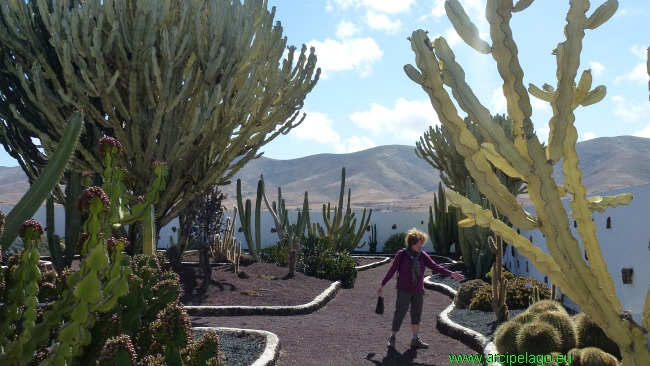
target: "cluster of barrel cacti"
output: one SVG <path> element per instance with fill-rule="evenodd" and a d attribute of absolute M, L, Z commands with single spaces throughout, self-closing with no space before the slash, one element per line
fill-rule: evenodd
<path fill-rule="evenodd" d="M 432 242 L 435 253 L 443 255 L 450 255 L 450 248 L 452 244 L 456 243 L 456 251 L 459 246 L 459 230 L 458 226 L 459 216 L 459 210 L 451 205 L 447 206 L 444 190 L 440 182 L 437 195 L 434 194 L 434 203 L 433 208 L 429 205 L 429 211 L 428 232 Z"/>
<path fill-rule="evenodd" d="M 571 317 L 560 302 L 553 300 L 540 300 L 532 305 L 524 312 L 499 326 L 494 335 L 494 342 L 498 352 L 502 354 L 532 354 L 543 355 L 550 354 L 554 355 L 563 354 L 572 360 L 567 364 L 590 366 L 615 366 L 620 364 L 618 360 L 620 356 L 617 344 L 607 338 L 602 330 L 584 312 Z"/>

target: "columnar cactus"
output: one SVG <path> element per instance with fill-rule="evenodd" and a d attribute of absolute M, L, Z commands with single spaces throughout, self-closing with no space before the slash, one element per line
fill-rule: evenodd
<path fill-rule="evenodd" d="M 376 224 L 372 224 L 374 225 L 370 225 L 370 231 L 371 231 L 370 235 L 368 239 L 369 251 L 371 253 L 375 253 L 376 251 L 377 245 L 377 241 Z"/>
<path fill-rule="evenodd" d="M 451 191 L 447 192 L 448 199 L 479 225 L 489 227 L 525 256 L 603 329 L 607 336 L 619 345 L 624 366 L 650 365 L 650 355 L 646 346 L 650 327 L 650 300 L 646 301 L 639 326 L 624 312 L 601 252 L 592 215 L 593 210 L 604 211 L 607 207 L 630 203 L 632 196 L 625 194 L 604 198 L 587 198 L 575 147 L 578 137 L 573 110 L 581 105 L 587 106 L 603 99 L 606 92 L 604 85 L 591 89 L 592 78 L 589 71 L 584 71 L 576 85 L 582 42 L 586 29 L 594 29 L 609 19 L 618 7 L 618 0 L 607 0 L 588 17 L 589 0 L 576 0 L 571 2 L 564 34 L 566 38 L 553 52 L 557 62 L 557 86 L 542 89 L 531 86 L 526 90 L 510 23 L 513 13 L 525 9 L 532 1 L 489 0 L 486 9 L 486 17 L 490 26 L 491 44 L 479 38 L 475 27 L 457 0 L 447 0 L 445 9 L 456 30 L 464 41 L 482 53 L 491 54 L 504 81 L 503 92 L 507 102 L 508 117 L 512 118 L 516 135 L 514 141 L 506 140 L 504 132 L 493 121 L 490 113 L 472 92 L 452 51 L 443 36 L 431 41 L 424 30 L 417 30 L 409 37 L 418 69 L 410 64 L 404 67 L 407 76 L 426 91 L 442 124 L 450 131 L 457 150 L 464 158 L 470 174 L 482 192 L 512 224 L 523 230 L 540 230 L 545 236 L 548 255 L 503 222 L 493 218 L 490 212 Z M 554 114 L 549 123 L 549 141 L 544 146 L 534 131 L 529 93 L 552 104 Z M 493 165 L 509 176 L 521 178 L 526 183 L 530 198 L 535 206 L 535 215 L 526 212 L 493 172 Z M 463 112 L 479 125 L 486 142 L 480 145 L 467 129 L 445 87 L 449 87 Z M 563 157 L 562 169 L 566 178 L 563 186 L 558 186 L 552 175 L 554 166 Z M 577 221 L 579 237 L 590 261 L 585 261 L 577 238 L 572 235 L 569 214 Z M 572 196 L 570 213 L 566 211 L 561 199 L 567 193 Z"/>
<path fill-rule="evenodd" d="M 509 312 L 506 303 L 506 297 L 507 281 L 503 274 L 503 257 L 502 238 L 497 235 L 495 241 L 491 236 L 488 239 L 490 249 L 495 256 L 496 260 L 491 269 L 492 293 L 492 308 L 498 322 L 502 322 L 508 320 Z M 491 204 L 492 211 L 495 218 L 497 217 L 496 208 Z"/>
<path fill-rule="evenodd" d="M 216 236 L 214 243 L 210 248 L 210 255 L 217 261 L 228 261 L 233 263 L 235 269 L 235 273 L 237 273 L 239 268 L 239 258 L 241 254 L 241 241 L 238 242 L 234 236 L 237 216 L 237 208 L 236 205 L 233 209 L 233 218 L 227 217 L 225 225 L 225 229 L 223 233 Z"/>
<path fill-rule="evenodd" d="M 429 212 L 428 232 L 432 242 L 435 253 L 446 255 L 450 253 L 451 244 L 456 243 L 456 249 L 458 250 L 459 243 L 458 230 L 458 219 L 456 214 L 457 209 L 450 205 L 447 206 L 444 190 L 441 182 L 439 184 L 437 197 L 434 193 L 434 200 L 433 211 L 430 205 Z"/>
<path fill-rule="evenodd" d="M 75 150 L 77 142 L 81 133 L 83 125 L 83 116 L 82 111 L 77 111 L 70 118 L 66 124 L 59 144 L 46 167 L 44 168 L 39 176 L 30 187 L 28 191 L 6 217 L 6 228 L 0 239 L 0 246 L 3 251 L 7 250 L 16 238 L 21 224 L 33 216 L 58 183 Z"/>
<path fill-rule="evenodd" d="M 345 167 L 342 167 L 342 174 L 338 208 L 336 206 L 331 211 L 329 201 L 327 205 L 323 204 L 323 219 L 327 235 L 332 237 L 338 251 L 346 251 L 351 253 L 355 248 L 361 248 L 365 245 L 365 241 L 359 245 L 365 229 L 369 223 L 372 212 L 371 208 L 366 219 L 366 210 L 364 208 L 358 230 L 356 228 L 357 220 L 354 213 L 351 209 L 351 205 L 350 196 L 351 192 L 348 188 L 348 196 L 345 214 L 343 210 L 345 187 Z M 333 211 L 333 216 L 329 215 Z"/>

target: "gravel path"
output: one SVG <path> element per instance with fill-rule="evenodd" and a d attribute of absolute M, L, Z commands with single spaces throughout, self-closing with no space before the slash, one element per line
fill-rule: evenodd
<path fill-rule="evenodd" d="M 465 344 L 439 333 L 436 327 L 436 317 L 452 302 L 448 297 L 434 291 L 426 290 L 425 304 L 420 333 L 423 340 L 432 346 L 426 350 L 413 350 L 409 349 L 410 333 L 408 315 L 398 336 L 397 346 L 395 350 L 387 349 L 386 344 L 389 336 L 396 295 L 394 277 L 385 289 L 385 315 L 378 315 L 374 313 L 376 301 L 376 291 L 382 277 L 388 269 L 388 264 L 359 272 L 354 288 L 341 290 L 324 308 L 312 314 L 286 317 L 280 316 L 190 317 L 194 326 L 211 326 L 266 330 L 276 334 L 281 341 L 281 350 L 277 366 L 369 365 L 449 365 L 449 354 L 476 353 Z"/>

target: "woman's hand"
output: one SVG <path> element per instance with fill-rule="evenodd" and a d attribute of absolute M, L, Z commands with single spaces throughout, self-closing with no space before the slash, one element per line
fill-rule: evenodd
<path fill-rule="evenodd" d="M 457 272 L 452 272 L 451 277 L 458 281 L 462 281 L 465 278 L 460 271 L 455 271 Z"/>
<path fill-rule="evenodd" d="M 382 295 L 383 285 L 380 285 L 377 291 L 377 295 L 380 296 Z"/>

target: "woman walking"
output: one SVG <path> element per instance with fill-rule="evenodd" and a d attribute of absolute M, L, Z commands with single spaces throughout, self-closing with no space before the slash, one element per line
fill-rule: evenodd
<path fill-rule="evenodd" d="M 450 276 L 458 281 L 464 280 L 464 276 L 459 272 L 452 272 L 434 262 L 422 249 L 428 238 L 428 234 L 414 228 L 408 231 L 405 242 L 406 247 L 398 251 L 391 266 L 385 275 L 377 291 L 378 295 L 381 296 L 383 288 L 397 270 L 397 300 L 392 325 L 392 333 L 389 339 L 388 347 L 395 348 L 396 335 L 400 328 L 403 320 L 410 306 L 412 338 L 410 345 L 413 348 L 420 348 L 425 349 L 430 346 L 419 338 L 419 333 L 424 293 L 424 268 L 428 267 L 435 272 L 446 276 Z"/>

